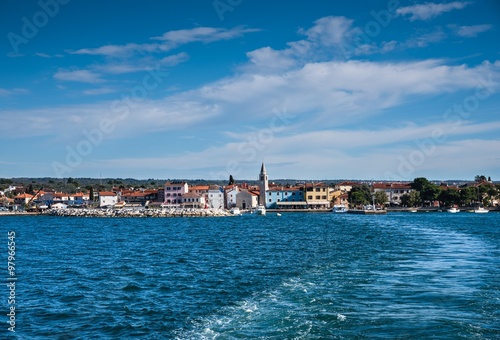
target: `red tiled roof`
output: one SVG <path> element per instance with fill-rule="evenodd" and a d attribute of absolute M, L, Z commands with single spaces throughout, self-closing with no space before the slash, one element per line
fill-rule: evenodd
<path fill-rule="evenodd" d="M 99 196 L 117 196 L 117 194 L 113 192 L 109 192 L 103 191 L 104 192 L 99 192 Z"/>
<path fill-rule="evenodd" d="M 25 193 L 23 194 L 22 194 L 15 196 L 15 199 L 20 199 L 33 198 L 33 195 Z"/>
<path fill-rule="evenodd" d="M 201 191 L 207 191 L 209 190 L 209 186 L 207 185 L 195 185 L 197 186 L 193 186 L 189 187 L 189 190 L 196 191 L 194 190 Z"/>
<path fill-rule="evenodd" d="M 199 198 L 202 196 L 200 195 L 195 193 L 189 192 L 191 193 L 186 193 L 182 195 L 182 198 Z"/>

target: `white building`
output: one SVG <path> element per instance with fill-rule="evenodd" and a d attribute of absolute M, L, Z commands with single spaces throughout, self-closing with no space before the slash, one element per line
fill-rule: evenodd
<path fill-rule="evenodd" d="M 246 209 L 252 209 L 257 207 L 258 205 L 259 195 L 256 193 L 246 190 L 241 190 L 236 196 L 236 206 L 241 209 L 245 210 Z"/>
<path fill-rule="evenodd" d="M 226 193 L 226 208 L 231 209 L 231 208 L 236 206 L 236 198 L 237 194 L 241 191 L 238 186 L 234 185 L 226 187 L 225 195 Z"/>
<path fill-rule="evenodd" d="M 374 183 L 373 188 L 374 192 L 385 192 L 388 199 L 388 203 L 397 205 L 401 205 L 401 198 L 404 194 L 408 194 L 412 191 L 410 183 Z"/>
<path fill-rule="evenodd" d="M 182 195 L 183 204 L 183 207 L 188 208 L 197 208 L 202 209 L 200 208 L 205 208 L 205 202 L 206 204 L 205 198 L 204 196 L 196 193 L 186 193 Z"/>
<path fill-rule="evenodd" d="M 118 197 L 116 193 L 112 192 L 99 192 L 99 206 L 101 207 L 110 206 L 114 206 L 118 201 Z"/>
<path fill-rule="evenodd" d="M 223 191 L 220 186 L 215 185 L 211 185 L 208 190 L 208 204 L 209 208 L 220 209 L 224 208 L 224 196 Z"/>

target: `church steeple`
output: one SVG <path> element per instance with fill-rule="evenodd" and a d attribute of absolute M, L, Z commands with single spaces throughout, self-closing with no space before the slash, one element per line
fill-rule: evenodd
<path fill-rule="evenodd" d="M 261 170 L 259 176 L 259 187 L 260 191 L 259 202 L 260 205 L 266 205 L 266 192 L 269 188 L 268 183 L 268 177 L 264 162 L 262 162 Z"/>

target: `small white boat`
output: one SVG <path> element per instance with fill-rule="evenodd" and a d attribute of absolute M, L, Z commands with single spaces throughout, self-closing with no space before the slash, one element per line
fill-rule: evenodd
<path fill-rule="evenodd" d="M 447 208 L 447 212 L 452 213 L 457 213 L 461 211 L 455 207 L 453 207 L 448 209 Z"/>
<path fill-rule="evenodd" d="M 485 207 L 479 207 L 475 209 L 474 208 L 474 213 L 488 213 L 489 211 L 490 210 L 483 208 Z"/>
<path fill-rule="evenodd" d="M 278 218 L 279 216 L 283 216 L 282 215 L 281 213 L 277 213 Z"/>
<path fill-rule="evenodd" d="M 259 205 L 256 209 L 256 214 L 259 215 L 266 215 L 266 210 L 264 206 L 263 205 Z"/>
<path fill-rule="evenodd" d="M 409 212 L 413 213 L 417 213 L 417 209 L 410 209 Z"/>
<path fill-rule="evenodd" d="M 337 213 L 345 213 L 349 210 L 348 209 L 345 205 L 334 205 L 333 210 L 332 208 L 332 212 Z"/>
<path fill-rule="evenodd" d="M 233 208 L 229 211 L 234 215 L 240 215 L 241 213 L 240 209 L 236 207 Z"/>

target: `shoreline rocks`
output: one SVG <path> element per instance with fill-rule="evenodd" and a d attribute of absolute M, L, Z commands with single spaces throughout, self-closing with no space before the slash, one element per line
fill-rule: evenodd
<path fill-rule="evenodd" d="M 153 209 L 146 209 L 142 208 L 132 209 L 89 209 L 85 208 L 81 209 L 71 208 L 66 209 L 50 209 L 42 213 L 42 215 L 46 215 L 64 217 L 143 217 L 217 217 L 234 216 L 228 211 L 220 209 L 195 209 L 175 208 Z"/>

